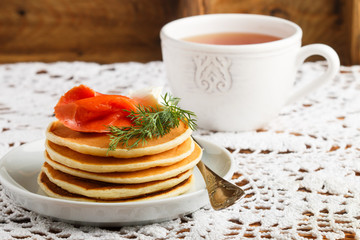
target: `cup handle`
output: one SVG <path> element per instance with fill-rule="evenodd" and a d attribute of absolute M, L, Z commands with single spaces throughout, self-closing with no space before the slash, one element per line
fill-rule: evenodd
<path fill-rule="evenodd" d="M 340 61 L 338 56 L 334 49 L 326 45 L 322 44 L 311 44 L 301 48 L 297 56 L 296 63 L 296 69 L 299 69 L 304 62 L 307 58 L 313 55 L 318 55 L 322 56 L 326 59 L 328 66 L 325 72 L 320 76 L 314 80 L 313 80 L 308 83 L 301 86 L 292 93 L 288 99 L 287 104 L 290 104 L 314 90 L 319 87 L 326 82 L 334 78 L 338 72 L 340 67 Z"/>

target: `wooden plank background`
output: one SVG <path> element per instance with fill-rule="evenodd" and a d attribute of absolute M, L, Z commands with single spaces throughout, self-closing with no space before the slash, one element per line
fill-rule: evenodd
<path fill-rule="evenodd" d="M 0 0 L 0 63 L 6 63 L 22 61 L 92 61 L 102 63 L 133 61 L 145 62 L 155 60 L 161 60 L 161 54 L 159 34 L 160 28 L 169 21 L 186 16 L 210 13 L 252 13 L 263 14 L 281 17 L 295 22 L 303 28 L 304 33 L 303 44 L 318 43 L 324 43 L 333 47 L 339 53 L 342 65 L 360 64 L 360 19 L 359 15 L 360 7 L 359 0 L 105 0 L 10 0 Z"/>
<path fill-rule="evenodd" d="M 123 61 L 148 61 L 161 58 L 159 42 L 159 30 L 163 24 L 177 18 L 177 8 L 173 6 L 174 1 L 154 0 L 105 0 L 35 0 L 13 0 L 9 1 L 0 0 L 0 62 L 33 61 L 45 61 L 45 62 L 62 60 L 67 61 L 94 61 L 104 63 Z"/>

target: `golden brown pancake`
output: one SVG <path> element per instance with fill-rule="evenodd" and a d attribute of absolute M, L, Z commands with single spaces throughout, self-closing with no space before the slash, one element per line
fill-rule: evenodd
<path fill-rule="evenodd" d="M 192 169 L 182 173 L 176 176 L 167 179 L 143 183 L 135 184 L 121 184 L 109 183 L 81 178 L 62 172 L 53 168 L 47 163 L 45 162 L 42 167 L 42 171 L 46 174 L 50 181 L 69 192 L 82 195 L 87 197 L 107 200 L 127 198 L 134 197 L 164 190 L 171 188 L 189 178 L 192 174 Z"/>
<path fill-rule="evenodd" d="M 130 202 L 150 200 L 160 199 L 177 196 L 186 192 L 190 189 L 193 183 L 193 175 L 179 184 L 171 188 L 166 190 L 144 195 L 141 195 L 137 197 L 125 199 L 115 199 L 106 201 L 101 199 L 91 198 L 77 194 L 71 193 L 59 187 L 50 181 L 45 173 L 41 172 L 38 177 L 38 182 L 40 187 L 47 195 L 52 197 L 57 198 L 76 201 L 97 202 L 106 202 L 110 203 L 117 202 Z"/>
<path fill-rule="evenodd" d="M 50 124 L 47 129 L 46 134 L 47 139 L 56 144 L 68 147 L 80 153 L 103 157 L 110 156 L 121 158 L 132 158 L 147 155 L 151 155 L 166 151 L 177 146 L 190 137 L 192 130 L 181 121 L 179 127 L 172 129 L 169 133 L 162 137 L 155 139 L 151 139 L 147 141 L 146 145 L 140 145 L 130 150 L 120 144 L 118 146 L 114 151 L 108 151 L 110 137 L 105 133 L 84 133 L 72 130 L 68 128 L 58 121 L 55 121 Z"/>
<path fill-rule="evenodd" d="M 49 165 L 55 169 L 68 174 L 79 177 L 89 179 L 106 182 L 115 183 L 122 183 L 129 184 L 149 182 L 158 180 L 167 179 L 178 175 L 194 167 L 200 161 L 202 154 L 201 148 L 197 144 L 194 151 L 191 154 L 191 155 L 176 163 L 171 165 L 159 167 L 155 167 L 137 171 L 127 172 L 119 172 L 99 173 L 95 173 L 72 168 L 52 160 L 50 156 L 45 152 L 45 160 Z"/>
<path fill-rule="evenodd" d="M 84 171 L 101 173 L 106 172 L 122 172 L 135 171 L 161 166 L 166 166 L 174 164 L 186 158 L 193 152 L 195 145 L 192 139 L 188 138 L 181 144 L 167 151 L 152 155 L 148 155 L 135 158 L 125 158 L 103 157 L 88 155 L 77 152 L 67 147 L 58 145 L 49 141 L 46 141 L 45 146 L 47 152 L 51 159 L 59 163 L 75 169 L 79 169 Z"/>

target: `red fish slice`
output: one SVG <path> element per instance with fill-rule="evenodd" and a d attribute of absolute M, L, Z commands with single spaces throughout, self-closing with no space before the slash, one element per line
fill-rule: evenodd
<path fill-rule="evenodd" d="M 57 119 L 70 129 L 83 132 L 107 132 L 108 130 L 107 126 L 112 125 L 121 127 L 122 126 L 131 126 L 132 124 L 131 120 L 126 116 L 130 113 L 124 110 L 136 110 L 138 102 L 133 99 L 120 95 L 107 95 L 99 93 L 84 85 L 80 85 L 71 89 L 61 97 L 55 108 L 55 115 Z"/>

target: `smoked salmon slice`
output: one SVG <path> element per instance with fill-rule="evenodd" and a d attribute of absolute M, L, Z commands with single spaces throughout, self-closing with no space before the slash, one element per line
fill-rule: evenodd
<path fill-rule="evenodd" d="M 128 97 L 120 95 L 108 95 L 99 93 L 84 85 L 80 85 L 71 89 L 62 96 L 55 107 L 55 117 L 67 127 L 73 130 L 83 132 L 107 132 L 110 125 L 122 127 L 123 126 L 131 126 L 132 124 L 131 120 L 128 117 L 130 109 L 135 111 L 138 104 L 137 101 Z"/>

